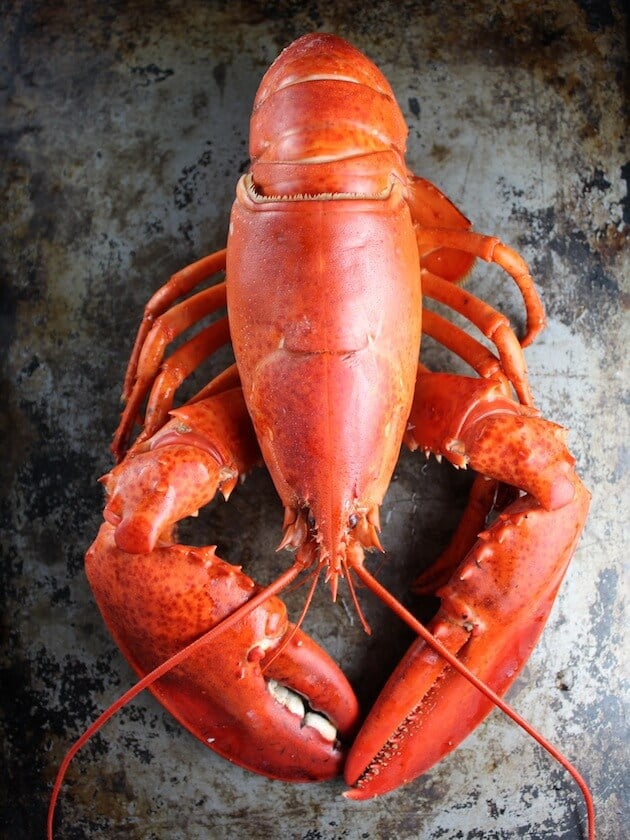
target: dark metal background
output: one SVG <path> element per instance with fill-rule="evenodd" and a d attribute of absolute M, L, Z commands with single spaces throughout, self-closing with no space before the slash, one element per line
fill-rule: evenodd
<path fill-rule="evenodd" d="M 538 281 L 549 313 L 550 328 L 527 354 L 534 389 L 547 416 L 571 428 L 570 442 L 594 501 L 587 529 L 540 645 L 509 697 L 518 709 L 577 762 L 595 793 L 601 838 L 621 838 L 628 823 L 622 785 L 627 773 L 620 653 L 624 638 L 623 539 L 627 532 L 627 414 L 621 413 L 627 378 L 627 324 L 621 306 L 628 293 L 628 173 L 622 93 L 626 28 L 619 2 L 340 2 L 55 3 L 23 2 L 3 4 L 1 145 L 2 297 L 0 344 L 2 350 L 0 540 L 3 603 L 2 674 L 4 773 L 0 789 L 2 837 L 42 838 L 46 805 L 55 771 L 71 742 L 134 678 L 103 627 L 82 570 L 82 555 L 97 531 L 103 499 L 96 479 L 111 466 L 107 447 L 116 424 L 123 371 L 145 299 L 176 269 L 223 244 L 236 180 L 247 165 L 248 113 L 261 75 L 280 49 L 300 34 L 317 29 L 344 35 L 378 64 L 392 83 L 410 126 L 408 163 L 446 191 L 482 231 L 498 235 L 524 252 Z M 82 752 L 71 767 L 58 811 L 57 837 L 199 838 L 248 837 L 330 840 L 341 838 L 579 838 L 583 806 L 573 784 L 555 764 L 498 712 L 432 773 L 386 798 L 356 806 L 341 799 L 342 783 L 293 787 L 255 777 L 217 758 L 171 721 L 149 695 L 123 710 Z M 405 592 L 417 569 L 436 555 L 461 509 L 469 477 L 404 454 L 383 511 L 384 541 L 388 551 L 379 574 L 410 606 L 419 607 Z M 343 598 L 335 608 L 322 590 L 306 625 L 341 662 L 367 704 L 407 642 L 406 633 L 363 593 L 375 634 L 366 639 Z M 282 517 L 269 480 L 261 472 L 204 520 L 202 540 L 218 542 L 222 555 L 266 580 L 287 561 L 275 552 Z M 498 271 L 479 266 L 470 285 L 520 322 L 520 303 Z M 302 591 L 289 598 L 298 610 Z"/>

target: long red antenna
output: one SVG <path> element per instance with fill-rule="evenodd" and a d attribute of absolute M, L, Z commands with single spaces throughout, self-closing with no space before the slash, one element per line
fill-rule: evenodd
<path fill-rule="evenodd" d="M 109 719 L 144 690 L 214 637 L 235 624 L 271 597 L 278 594 L 295 580 L 304 568 L 304 563 L 296 559 L 295 563 L 276 580 L 208 631 L 146 675 L 113 703 L 96 719 L 72 746 L 63 759 L 55 780 L 49 806 L 47 821 L 47 840 L 53 840 L 53 823 L 56 806 L 61 788 L 70 763 L 87 741 L 107 723 Z M 517 712 L 461 662 L 384 587 L 359 563 L 352 567 L 360 580 L 418 635 L 463 676 L 529 735 L 559 763 L 566 769 L 578 786 L 584 798 L 587 814 L 588 840 L 595 840 L 595 815 L 592 795 L 584 779 L 567 758 Z M 308 601 L 310 602 L 318 576 L 310 588 Z"/>
<path fill-rule="evenodd" d="M 319 580 L 319 576 L 321 569 L 317 569 L 312 575 L 312 581 L 304 605 L 300 614 L 291 631 L 286 636 L 270 657 L 261 664 L 261 669 L 263 673 L 284 651 L 301 627 L 311 603 Z"/>
<path fill-rule="evenodd" d="M 416 633 L 456 670 L 528 734 L 560 764 L 566 769 L 578 786 L 584 798 L 587 814 L 588 840 L 595 840 L 595 815 L 592 795 L 585 780 L 565 756 L 496 693 L 473 673 L 460 661 L 385 588 L 360 563 L 352 567 L 360 580 Z"/>
<path fill-rule="evenodd" d="M 273 596 L 278 594 L 295 580 L 303 569 L 305 565 L 297 558 L 293 565 L 288 569 L 274 582 L 260 591 L 249 600 L 197 639 L 175 654 L 142 678 L 104 711 L 73 744 L 66 754 L 59 768 L 52 791 L 47 818 L 47 840 L 53 840 L 53 823 L 55 810 L 61 788 L 70 763 L 79 751 L 87 742 L 96 733 L 122 708 L 153 683 L 191 655 L 200 647 L 208 643 L 216 635 L 221 633 L 248 615 L 255 609 Z"/>

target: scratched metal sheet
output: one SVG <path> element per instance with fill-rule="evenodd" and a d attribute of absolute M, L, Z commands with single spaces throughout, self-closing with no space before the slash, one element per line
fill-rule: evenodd
<path fill-rule="evenodd" d="M 0 792 L 2 837 L 40 838 L 53 776 L 69 744 L 134 678 L 103 627 L 82 570 L 82 557 L 98 526 L 103 499 L 96 480 L 111 464 L 107 447 L 117 419 L 122 374 L 143 303 L 174 270 L 223 244 L 235 181 L 247 164 L 248 116 L 258 81 L 279 50 L 300 34 L 319 29 L 345 36 L 377 62 L 392 84 L 410 126 L 408 163 L 451 195 L 480 231 L 496 234 L 522 251 L 532 267 L 547 307 L 550 327 L 527 353 L 533 388 L 546 415 L 571 429 L 570 444 L 594 499 L 589 523 L 542 640 L 509 696 L 518 710 L 575 761 L 594 791 L 601 838 L 623 837 L 628 820 L 622 659 L 625 613 L 622 561 L 628 502 L 627 463 L 628 416 L 621 412 L 627 385 L 628 203 L 622 96 L 625 44 L 621 2 L 574 1 L 465 3 L 191 2 L 63 5 L 17 0 L 2 15 L 2 304 L 2 438 L 0 540 L 3 611 L 2 677 L 4 770 Z M 249 836 L 317 840 L 370 838 L 578 838 L 584 836 L 582 801 L 564 772 L 496 711 L 456 752 L 423 778 L 381 800 L 354 805 L 341 798 L 342 782 L 294 787 L 253 776 L 213 755 L 175 724 L 148 695 L 122 710 L 73 762 L 57 814 L 57 837 L 214 838 Z M 383 508 L 385 555 L 378 574 L 410 607 L 421 608 L 406 592 L 415 572 L 435 557 L 462 508 L 470 477 L 404 454 Z M 307 618 L 306 626 L 340 661 L 367 705 L 409 638 L 367 593 L 360 594 L 375 635 L 365 638 L 344 595 L 334 608 L 322 589 Z M 268 581 L 288 559 L 275 553 L 282 515 L 267 477 L 260 472 L 239 489 L 230 504 L 213 507 L 192 539 L 218 543 L 222 555 Z M 498 270 L 479 266 L 469 285 L 521 323 L 519 301 Z M 451 364 L 428 347 L 430 364 Z M 299 591 L 289 597 L 295 615 L 304 593 Z"/>

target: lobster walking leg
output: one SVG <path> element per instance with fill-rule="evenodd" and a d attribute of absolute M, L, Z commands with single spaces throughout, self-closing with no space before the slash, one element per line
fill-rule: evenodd
<path fill-rule="evenodd" d="M 543 328 L 546 322 L 543 307 L 526 264 L 520 255 L 504 244 L 498 238 L 467 231 L 448 230 L 448 231 L 419 228 L 417 232 L 419 250 L 448 245 L 453 248 L 459 248 L 484 260 L 499 265 L 513 278 L 521 293 L 526 307 L 527 319 L 526 335 L 521 339 L 521 345 L 525 347 L 532 343 Z"/>
<path fill-rule="evenodd" d="M 438 228 L 447 230 L 456 229 L 462 231 L 469 231 L 473 225 L 450 200 L 431 182 L 408 171 L 408 203 L 414 223 L 417 227 Z M 457 282 L 463 279 L 471 269 L 476 256 L 465 250 L 449 247 L 447 243 L 443 246 L 436 247 L 432 244 L 420 251 L 419 255 L 422 268 L 438 275 L 451 282 Z"/>
<path fill-rule="evenodd" d="M 507 317 L 465 290 L 448 282 L 442 278 L 424 270 L 422 275 L 423 291 L 426 296 L 446 305 L 468 318 L 496 346 L 503 371 L 512 384 L 522 404 L 533 405 L 533 398 L 528 384 L 526 365 L 522 349 L 510 325 Z"/>
<path fill-rule="evenodd" d="M 416 234 L 421 266 L 424 270 L 450 281 L 458 281 L 466 275 L 476 257 L 500 266 L 513 278 L 523 297 L 527 315 L 527 328 L 525 337 L 521 341 L 522 346 L 528 346 L 545 326 L 544 310 L 527 265 L 520 255 L 496 238 L 472 232 L 468 221 L 458 209 L 429 182 L 410 174 L 408 178 L 409 205 L 416 228 Z M 456 256 L 459 251 L 461 255 L 459 264 Z"/>
<path fill-rule="evenodd" d="M 428 629 L 476 675 L 500 695 L 506 691 L 529 656 L 541 632 L 581 532 L 591 497 L 573 470 L 574 462 L 566 449 L 561 428 L 530 415 L 492 382 L 439 374 L 420 373 L 407 441 L 411 448 L 431 449 L 459 466 L 468 465 L 500 482 L 507 482 L 528 492 L 501 512 L 495 522 L 481 534 L 447 584 L 437 591 L 442 605 Z M 421 640 L 415 642 L 392 675 L 352 747 L 344 774 L 352 787 L 349 798 L 364 799 L 381 794 L 420 775 L 458 745 L 490 711 L 493 704 Z"/>
<path fill-rule="evenodd" d="M 155 380 L 167 343 L 201 318 L 225 305 L 225 285 L 221 284 L 210 288 L 170 309 L 175 300 L 189 292 L 205 280 L 225 268 L 227 251 L 223 250 L 207 256 L 174 274 L 152 297 L 147 304 L 127 368 L 123 390 L 125 406 L 110 449 L 119 461 L 128 447 L 133 426 L 144 399 Z M 223 334 L 215 328 L 210 330 L 206 356 L 228 339 L 227 324 Z M 151 431 L 145 430 L 147 437 L 165 421 L 169 406 L 164 411 L 158 412 L 151 425 Z M 194 346 L 198 348 L 201 343 L 198 339 Z"/>
<path fill-rule="evenodd" d="M 226 249 L 224 249 L 204 257 L 178 271 L 164 284 L 156 291 L 145 306 L 144 315 L 134 345 L 127 368 L 123 389 L 123 398 L 125 402 L 129 397 L 135 380 L 139 358 L 146 338 L 156 318 L 168 310 L 178 298 L 188 293 L 206 279 L 225 269 L 226 259 Z"/>
<path fill-rule="evenodd" d="M 232 364 L 216 376 L 188 401 L 188 404 L 192 404 L 232 389 L 241 387 L 240 378 L 236 364 Z"/>
<path fill-rule="evenodd" d="M 502 380 L 509 393 L 509 383 L 502 369 L 498 358 L 486 347 L 463 330 L 457 327 L 433 311 L 426 308 L 423 312 L 422 332 L 453 352 L 473 368 L 478 375 L 484 378 L 492 378 L 496 381 Z"/>

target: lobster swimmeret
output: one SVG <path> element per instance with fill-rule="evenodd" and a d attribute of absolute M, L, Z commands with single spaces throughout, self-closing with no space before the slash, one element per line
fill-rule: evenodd
<path fill-rule="evenodd" d="M 145 680 L 161 703 L 199 739 L 232 761 L 261 774 L 288 781 L 326 780 L 344 771 L 352 799 L 364 799 L 392 790 L 429 769 L 473 730 L 517 676 L 537 641 L 584 525 L 591 497 L 577 476 L 560 427 L 540 417 L 532 402 L 522 350 L 544 326 L 544 313 L 524 260 L 495 238 L 472 233 L 468 220 L 434 185 L 409 173 L 404 162 L 407 128 L 388 82 L 366 57 L 336 36 L 306 35 L 286 49 L 267 72 L 258 90 L 251 119 L 251 169 L 238 183 L 226 248 L 175 274 L 148 303 L 125 379 L 126 406 L 112 447 L 119 463 L 106 477 L 105 521 L 85 560 L 88 578 L 109 630 L 134 669 L 143 677 L 178 653 L 178 658 Z M 364 567 L 364 551 L 380 550 L 379 513 L 402 443 L 478 472 L 466 512 L 446 553 L 416 584 L 418 591 L 438 594 L 442 607 L 425 631 Z M 356 576 L 420 634 L 358 730 L 357 698 L 340 669 L 311 639 L 289 622 L 278 593 L 304 571 L 312 574 L 311 592 L 322 571 L 334 598 L 343 579 L 361 616 L 352 576 Z M 294 551 L 294 562 L 278 581 L 263 590 L 238 569 L 220 560 L 213 549 L 175 544 L 174 525 L 222 492 L 226 499 L 239 478 L 263 460 L 285 508 L 281 546 Z M 477 257 L 500 265 L 517 284 L 525 304 L 528 328 L 520 344 L 506 317 L 457 285 Z M 182 407 L 172 410 L 176 388 L 202 361 L 231 339 L 237 361 Z M 468 362 L 476 377 L 429 372 L 419 361 L 421 334 L 429 335 Z M 423 295 L 465 316 L 492 344 L 495 352 L 440 316 L 421 307 Z M 174 337 L 226 306 L 227 311 L 164 360 L 165 349 Z M 225 280 L 176 302 L 209 277 L 224 270 Z M 129 449 L 134 423 L 143 414 L 142 431 Z"/>

